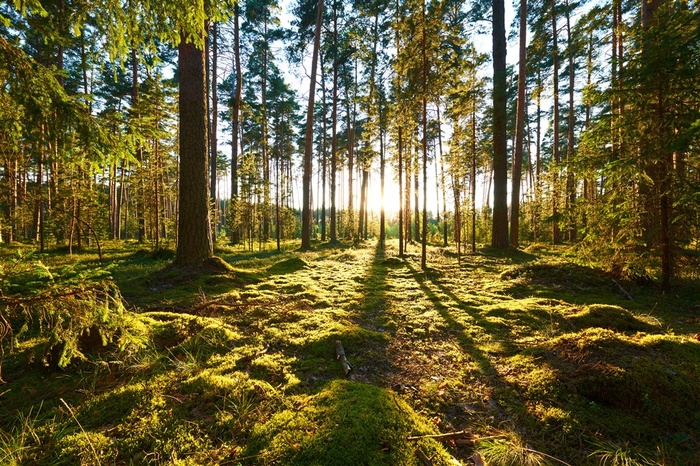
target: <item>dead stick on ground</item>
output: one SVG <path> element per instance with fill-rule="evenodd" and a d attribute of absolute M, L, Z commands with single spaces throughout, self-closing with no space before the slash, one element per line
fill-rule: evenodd
<path fill-rule="evenodd" d="M 626 296 L 628 300 L 633 301 L 634 301 L 634 298 L 623 288 L 619 282 L 613 279 L 613 283 L 615 283 L 622 293 Z"/>
<path fill-rule="evenodd" d="M 352 367 L 348 361 L 345 354 L 342 344 L 340 340 L 336 340 L 335 345 L 337 358 L 341 363 L 343 369 L 344 375 L 348 376 L 348 374 L 352 369 Z"/>
<path fill-rule="evenodd" d="M 261 356 L 267 352 L 269 348 L 269 346 L 267 346 L 262 349 L 250 355 L 244 356 L 240 358 L 236 361 L 236 365 L 239 365 L 246 364 L 257 358 L 257 357 Z"/>
<path fill-rule="evenodd" d="M 468 431 L 458 431 L 460 432 L 455 432 L 440 434 L 431 434 L 415 436 L 411 436 L 406 439 L 412 441 L 419 440 L 425 438 L 431 438 L 439 440 L 448 440 L 460 438 L 471 437 L 472 433 Z"/>
<path fill-rule="evenodd" d="M 420 460 L 423 465 L 427 466 L 431 466 L 434 464 L 433 463 L 432 459 L 427 456 L 422 450 L 418 449 L 415 452 L 416 457 Z"/>

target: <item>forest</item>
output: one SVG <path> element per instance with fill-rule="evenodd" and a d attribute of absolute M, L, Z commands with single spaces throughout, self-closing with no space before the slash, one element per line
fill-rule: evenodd
<path fill-rule="evenodd" d="M 185 4 L 139 0 L 11 0 L 0 5 L 0 464 L 443 465 L 691 465 L 700 462 L 700 3 L 688 0 L 464 0 L 194 0 Z"/>

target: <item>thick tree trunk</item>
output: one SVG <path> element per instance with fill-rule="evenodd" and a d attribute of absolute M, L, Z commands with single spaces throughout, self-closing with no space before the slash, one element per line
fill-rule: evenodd
<path fill-rule="evenodd" d="M 492 247 L 501 249 L 507 248 L 509 243 L 508 232 L 507 175 L 506 102 L 507 98 L 506 73 L 506 47 L 504 5 L 503 0 L 493 0 L 493 67 L 494 71 L 493 106 L 493 140 L 494 200 L 492 238 Z"/>
<path fill-rule="evenodd" d="M 180 76 L 179 99 L 179 107 L 180 123 L 179 127 L 180 163 L 178 235 L 177 249 L 175 263 L 182 265 L 197 263 L 212 256 L 213 252 L 209 208 L 208 177 L 207 116 L 204 50 L 197 48 L 183 36 L 178 49 L 179 54 L 178 63 Z"/>

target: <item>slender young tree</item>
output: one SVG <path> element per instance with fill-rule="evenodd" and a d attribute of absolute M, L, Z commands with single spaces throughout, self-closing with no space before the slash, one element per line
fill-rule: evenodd
<path fill-rule="evenodd" d="M 560 121 L 559 110 L 559 63 L 558 40 L 558 32 L 556 8 L 556 1 L 552 0 L 551 5 L 552 39 L 552 62 L 553 84 L 553 115 L 552 156 L 553 165 L 552 170 L 552 243 L 556 244 L 560 242 L 560 231 L 558 219 L 559 209 L 558 197 L 559 193 L 558 186 L 558 175 L 560 159 L 559 144 Z"/>
<path fill-rule="evenodd" d="M 240 46 L 240 29 L 239 25 L 240 17 L 240 9 L 239 2 L 236 2 L 234 9 L 234 16 L 233 20 L 234 32 L 234 40 L 233 47 L 235 71 L 235 85 L 231 111 L 231 130 L 232 128 L 231 141 L 232 152 L 231 159 L 231 196 L 229 217 L 232 221 L 230 237 L 232 243 L 237 244 L 240 240 L 240 230 L 235 219 L 238 213 L 239 193 L 238 167 L 239 163 L 238 151 L 239 145 L 239 123 L 242 92 L 242 72 Z"/>
<path fill-rule="evenodd" d="M 427 26 L 426 15 L 426 0 L 422 1 L 422 27 L 421 44 L 422 64 L 421 69 L 422 75 L 421 79 L 422 83 L 422 155 L 423 181 L 423 211 L 421 241 L 421 268 L 425 270 L 427 267 L 427 168 L 428 162 L 427 158 L 428 126 L 427 100 L 428 94 L 427 52 L 426 33 Z"/>
<path fill-rule="evenodd" d="M 216 230 L 218 221 L 217 170 L 217 165 L 218 143 L 217 139 L 218 123 L 217 67 L 218 65 L 218 27 L 215 21 L 211 26 L 210 34 L 211 36 L 211 79 L 211 104 L 210 145 L 209 163 L 210 167 L 210 191 L 212 210 L 212 241 L 216 243 Z"/>
<path fill-rule="evenodd" d="M 317 68 L 318 59 L 323 16 L 323 0 L 318 0 L 317 14 L 316 19 L 309 91 L 309 98 L 306 123 L 303 166 L 303 193 L 302 216 L 302 239 L 301 250 L 307 250 L 311 248 L 311 188 L 312 166 L 314 103 Z"/>
<path fill-rule="evenodd" d="M 512 171 L 510 239 L 510 243 L 517 248 L 519 244 L 520 191 L 523 152 L 523 147 L 525 119 L 525 108 L 526 104 L 525 95 L 526 88 L 527 40 L 526 36 L 527 32 L 527 0 L 520 0 L 519 25 L 519 54 L 518 75 L 517 104 L 516 123 L 515 146 L 513 158 Z"/>

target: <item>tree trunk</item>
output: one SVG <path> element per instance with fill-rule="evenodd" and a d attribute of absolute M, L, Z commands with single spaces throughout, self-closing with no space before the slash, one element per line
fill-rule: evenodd
<path fill-rule="evenodd" d="M 442 195 L 443 228 L 443 246 L 448 247 L 448 235 L 447 212 L 446 187 L 445 171 L 442 138 L 442 129 L 440 115 L 440 103 L 438 99 L 437 106 L 438 134 L 440 169 L 440 187 Z M 439 212 L 439 205 L 438 210 Z"/>
<path fill-rule="evenodd" d="M 363 166 L 362 171 L 362 177 L 360 191 L 360 201 L 359 224 L 357 240 L 359 241 L 363 236 L 366 228 L 366 219 L 367 203 L 366 192 L 368 181 L 368 176 L 369 172 L 367 168 Z"/>
<path fill-rule="evenodd" d="M 216 229 L 218 222 L 217 170 L 218 143 L 217 139 L 218 123 L 218 106 L 217 83 L 218 38 L 218 30 L 217 23 L 212 23 L 211 36 L 212 40 L 211 47 L 211 59 L 212 63 L 211 70 L 211 92 L 212 106 L 211 119 L 210 142 L 210 192 L 212 209 L 212 241 L 216 243 Z"/>
<path fill-rule="evenodd" d="M 326 190 L 327 186 L 327 168 L 328 163 L 326 151 L 327 145 L 327 127 L 326 108 L 327 104 L 326 99 L 326 91 L 324 69 L 324 63 L 322 51 L 321 50 L 319 55 L 321 75 L 322 105 L 322 149 L 321 154 L 322 184 L 321 219 L 321 241 L 326 242 L 326 200 L 327 194 Z"/>
<path fill-rule="evenodd" d="M 576 201 L 576 183 L 573 171 L 573 162 L 575 147 L 574 143 L 575 129 L 575 115 L 574 94 L 575 76 L 573 46 L 571 34 L 570 14 L 568 1 L 567 0 L 566 19 L 568 48 L 569 80 L 569 107 L 568 124 L 567 147 L 567 178 L 566 182 L 567 192 L 567 210 L 570 216 L 568 232 L 569 240 L 572 243 L 576 241 L 577 235 L 577 229 L 574 209 Z"/>
<path fill-rule="evenodd" d="M 404 254 L 404 210 L 403 161 L 403 146 L 402 133 L 401 110 L 399 106 L 396 119 L 397 127 L 397 148 L 398 164 L 397 171 L 399 187 L 398 231 L 399 241 L 399 255 L 401 258 Z M 400 49 L 400 45 L 398 27 L 395 30 L 395 45 L 398 56 Z M 399 0 L 395 1 L 395 15 L 398 21 L 400 17 Z M 401 85 L 401 77 L 399 73 L 396 73 L 396 89 L 400 91 Z"/>
<path fill-rule="evenodd" d="M 556 244 L 560 242 L 560 232 L 557 218 L 558 212 L 558 173 L 560 160 L 559 149 L 559 83 L 558 79 L 559 67 L 559 63 L 557 39 L 557 30 L 556 5 L 555 0 L 552 0 L 551 5 L 552 35 L 553 47 L 552 51 L 553 69 L 553 128 L 552 145 L 554 166 L 552 170 L 553 175 L 552 186 L 552 215 L 553 219 L 552 224 L 552 243 Z"/>
<path fill-rule="evenodd" d="M 355 143 L 354 138 L 354 111 L 351 118 L 350 106 L 348 103 L 347 108 L 347 129 L 348 168 L 348 232 L 347 234 L 349 238 L 354 238 L 354 226 L 355 222 L 354 217 L 354 198 L 353 186 L 354 164 L 354 147 Z M 349 99 L 349 88 L 346 88 L 346 94 Z"/>
<path fill-rule="evenodd" d="M 313 135 L 314 108 L 315 90 L 318 58 L 320 47 L 320 38 L 322 26 L 323 0 L 318 0 L 318 4 L 315 31 L 310 80 L 309 95 L 305 135 L 305 149 L 303 163 L 303 193 L 302 216 L 302 239 L 301 250 L 309 250 L 311 247 L 311 187 L 312 165 Z"/>
<path fill-rule="evenodd" d="M 138 240 L 141 244 L 145 239 L 144 197 L 145 189 L 144 176 L 140 175 L 138 183 L 138 194 L 136 197 L 136 207 L 138 227 Z M 132 67 L 132 88 L 131 92 L 132 104 L 132 118 L 139 118 L 140 116 L 137 111 L 137 107 L 139 103 L 138 59 L 137 51 L 133 47 L 131 51 Z M 140 166 L 139 171 L 143 166 L 143 147 L 139 144 L 136 149 L 136 158 Z"/>
<path fill-rule="evenodd" d="M 404 231 L 404 195 L 405 195 L 403 183 L 403 153 L 402 128 L 399 115 L 397 144 L 398 144 L 397 150 L 398 154 L 398 165 L 397 169 L 399 186 L 399 210 L 398 214 L 399 216 L 398 221 L 399 223 L 398 227 L 399 243 L 399 255 L 401 258 L 404 254 L 404 244 L 405 240 Z"/>
<path fill-rule="evenodd" d="M 506 109 L 507 90 L 506 81 L 506 47 L 504 5 L 504 0 L 493 0 L 493 67 L 494 71 L 493 106 L 493 151 L 494 187 L 494 201 L 492 235 L 492 247 L 500 249 L 508 248 L 507 168 Z"/>
<path fill-rule="evenodd" d="M 415 146 L 416 151 L 414 155 L 412 171 L 414 184 L 413 188 L 414 202 L 414 238 L 416 242 L 421 241 L 421 228 L 420 217 L 419 194 L 420 185 L 419 182 L 420 175 L 419 158 L 419 147 Z M 417 129 L 416 131 L 416 137 L 417 135 Z"/>
<path fill-rule="evenodd" d="M 268 11 L 265 7 L 264 18 L 263 49 L 263 71 L 261 87 L 262 134 L 263 187 L 263 207 L 262 211 L 263 233 L 263 238 L 265 241 L 269 240 L 270 234 L 270 206 L 271 202 L 270 193 L 270 160 L 268 144 L 267 98 L 268 64 Z"/>
<path fill-rule="evenodd" d="M 427 267 L 427 142 L 428 138 L 427 129 L 427 65 L 426 42 L 426 30 L 427 26 L 426 17 L 426 0 L 422 1 L 422 35 L 421 42 L 422 64 L 422 137 L 423 135 L 422 148 L 423 182 L 423 208 L 422 231 L 421 238 L 422 242 L 421 257 L 421 267 L 424 271 Z"/>
<path fill-rule="evenodd" d="M 517 100 L 516 123 L 515 145 L 514 156 L 512 167 L 512 173 L 510 239 L 510 243 L 517 248 L 519 244 L 520 189 L 523 154 L 524 126 L 524 122 L 526 102 L 525 98 L 526 84 L 526 63 L 527 57 L 526 53 L 527 17 L 527 0 L 520 0 L 520 13 L 519 24 L 520 28 L 518 78 Z"/>
<path fill-rule="evenodd" d="M 404 205 L 405 213 L 405 240 L 407 244 L 413 241 L 413 231 L 411 223 L 411 201 L 410 203 L 411 195 L 411 169 L 412 161 L 410 157 L 411 153 L 410 145 L 405 162 L 406 177 Z"/>
<path fill-rule="evenodd" d="M 231 166 L 231 197 L 229 209 L 229 217 L 231 220 L 231 230 L 230 237 L 233 244 L 239 243 L 240 239 L 240 228 L 237 221 L 238 211 L 239 207 L 238 202 L 239 189 L 238 182 L 238 147 L 239 121 L 242 87 L 242 70 L 240 57 L 239 4 L 237 1 L 234 8 L 234 57 L 236 77 L 231 119 L 232 119 L 232 138 L 231 143 L 232 147 Z"/>
<path fill-rule="evenodd" d="M 472 151 L 470 181 L 471 185 L 470 189 L 471 195 L 471 211 L 472 215 L 471 230 L 471 250 L 472 254 L 476 254 L 476 172 L 477 143 L 476 126 L 476 100 L 474 98 L 471 116 L 472 136 Z"/>
<path fill-rule="evenodd" d="M 383 124 L 380 124 L 380 191 L 381 200 L 380 215 L 380 229 L 379 238 L 380 248 L 384 249 L 385 245 L 386 229 L 385 225 L 386 221 L 385 216 L 385 156 L 384 149 L 385 141 Z M 380 121 L 383 119 L 380 115 Z M 382 111 L 380 107 L 380 112 Z"/>
<path fill-rule="evenodd" d="M 204 52 L 188 41 L 183 33 L 178 50 L 179 54 L 178 61 L 180 75 L 179 104 L 180 123 L 179 127 L 180 163 L 178 238 L 175 263 L 180 265 L 193 264 L 213 256 L 213 251 L 209 210 L 208 175 L 207 118 L 205 64 Z"/>
<path fill-rule="evenodd" d="M 330 211 L 330 243 L 337 243 L 337 206 L 336 202 L 337 180 L 337 121 L 338 99 L 338 69 L 337 46 L 337 14 L 334 4 L 333 17 L 333 39 L 334 43 L 333 54 L 333 90 L 332 101 L 331 132 L 331 170 L 330 193 L 330 200 L 331 204 Z"/>

